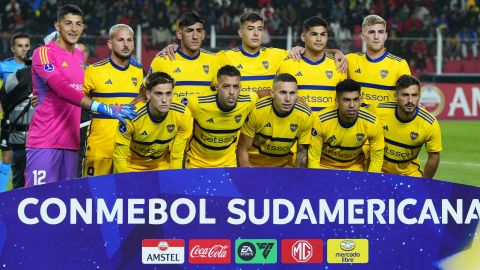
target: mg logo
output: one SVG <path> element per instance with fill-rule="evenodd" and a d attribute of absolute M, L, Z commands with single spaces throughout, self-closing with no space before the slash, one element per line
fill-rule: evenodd
<path fill-rule="evenodd" d="M 322 263 L 323 259 L 323 241 L 320 239 L 282 239 L 281 244 L 281 262 L 285 264 L 318 264 Z"/>
<path fill-rule="evenodd" d="M 313 248 L 311 244 L 308 241 L 304 240 L 298 240 L 292 247 L 292 257 L 298 262 L 307 262 L 312 256 L 313 252 Z"/>

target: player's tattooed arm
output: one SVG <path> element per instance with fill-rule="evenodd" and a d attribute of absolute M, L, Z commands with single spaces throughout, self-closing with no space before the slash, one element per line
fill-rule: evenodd
<path fill-rule="evenodd" d="M 295 168 L 306 168 L 308 163 L 308 145 L 300 144 L 298 144 L 298 150 L 297 155 Z"/>

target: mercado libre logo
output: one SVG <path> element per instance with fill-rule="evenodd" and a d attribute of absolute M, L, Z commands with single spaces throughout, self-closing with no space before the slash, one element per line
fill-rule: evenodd
<path fill-rule="evenodd" d="M 239 264 L 273 264 L 277 263 L 277 239 L 237 239 L 235 242 L 235 262 Z"/>
<path fill-rule="evenodd" d="M 427 110 L 435 116 L 438 116 L 443 111 L 445 104 L 445 98 L 442 92 L 437 86 L 433 85 L 424 85 L 421 89 L 421 93 L 420 104 Z"/>
<path fill-rule="evenodd" d="M 328 239 L 327 242 L 327 263 L 338 263 L 342 264 L 359 263 L 368 263 L 369 258 L 369 254 L 368 239 Z"/>

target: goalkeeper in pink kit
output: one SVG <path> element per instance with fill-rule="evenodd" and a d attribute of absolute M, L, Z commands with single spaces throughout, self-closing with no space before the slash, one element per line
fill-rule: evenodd
<path fill-rule="evenodd" d="M 32 57 L 32 75 L 33 91 L 38 96 L 39 104 L 35 109 L 27 136 L 26 147 L 27 161 L 25 173 L 26 187 L 70 179 L 76 177 L 79 145 L 80 144 L 79 129 L 81 108 L 89 109 L 111 118 L 116 118 L 125 123 L 124 117 L 133 118 L 136 114 L 132 105 L 114 106 L 109 106 L 92 100 L 83 94 L 82 90 L 84 79 L 83 65 L 84 59 L 82 51 L 74 48 L 84 29 L 82 10 L 74 5 L 64 5 L 57 11 L 57 21 L 54 26 L 59 33 L 59 38 L 35 50 Z"/>

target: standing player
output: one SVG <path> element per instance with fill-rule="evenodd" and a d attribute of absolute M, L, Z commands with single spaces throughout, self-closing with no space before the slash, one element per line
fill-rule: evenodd
<path fill-rule="evenodd" d="M 257 95 L 253 93 L 240 94 L 241 85 L 240 82 L 241 78 L 240 71 L 234 67 L 226 65 L 218 70 L 217 77 L 218 83 L 216 87 L 216 94 L 200 96 L 190 101 L 188 105 L 192 113 L 194 120 L 194 126 L 193 137 L 190 141 L 185 164 L 186 168 L 229 167 L 237 167 L 237 161 L 235 152 L 240 128 L 241 128 L 246 120 L 248 115 L 254 107 Z"/>
<path fill-rule="evenodd" d="M 335 61 L 333 57 L 325 52 L 326 47 L 328 40 L 328 26 L 326 21 L 318 16 L 313 16 L 304 21 L 303 26 L 303 31 L 301 35 L 301 39 L 305 44 L 305 51 L 299 62 L 293 59 L 289 59 L 282 62 L 280 67 L 278 73 L 288 73 L 294 76 L 298 82 L 298 95 L 304 99 L 313 111 L 318 111 L 326 107 L 335 105 L 335 86 L 347 77 L 345 73 L 341 73 L 336 70 Z"/>
<path fill-rule="evenodd" d="M 189 98 L 194 96 L 211 94 L 212 92 L 210 87 L 214 78 L 218 68 L 215 67 L 215 55 L 207 51 L 201 49 L 202 44 L 205 37 L 204 20 L 197 13 L 189 12 L 182 15 L 179 20 L 176 35 L 181 43 L 180 47 L 174 52 L 175 60 L 166 59 L 158 55 L 153 59 L 150 69 L 150 73 L 155 72 L 165 72 L 172 75 L 175 80 L 174 97 L 173 101 L 182 103 L 186 105 Z"/>
<path fill-rule="evenodd" d="M 404 59 L 398 57 L 386 51 L 384 46 L 388 35 L 386 28 L 386 21 L 379 16 L 375 15 L 369 15 L 363 19 L 361 36 L 366 45 L 366 53 L 352 53 L 347 55 L 348 63 L 348 74 L 350 78 L 360 83 L 362 87 L 362 102 L 369 104 L 377 104 L 381 102 L 390 102 L 394 101 L 395 83 L 400 76 L 405 74 L 410 75 L 411 73 L 407 63 Z"/>
<path fill-rule="evenodd" d="M 123 24 L 118 24 L 111 27 L 109 33 L 108 46 L 112 52 L 109 58 L 89 66 L 85 72 L 85 80 L 83 88 L 84 93 L 96 101 L 116 105 L 130 103 L 138 94 L 143 78 L 143 67 L 131 62 L 130 58 L 134 50 L 134 32 L 130 26 Z M 106 117 L 98 113 L 92 113 L 92 120 L 87 137 L 87 142 L 82 176 L 93 176 L 109 174 L 113 172 L 113 152 L 116 130 L 118 125 L 118 121 Z"/>
<path fill-rule="evenodd" d="M 315 122 L 312 131 L 312 139 L 308 154 L 308 168 L 324 168 L 376 172 L 380 172 L 383 161 L 384 140 L 382 128 L 379 119 L 364 108 L 360 107 L 361 102 L 360 85 L 351 79 L 347 79 L 339 83 L 336 88 L 336 102 L 337 106 L 330 107 L 321 111 Z M 367 140 L 369 141 L 371 146 L 370 164 L 367 169 L 364 164 L 365 158 L 362 147 Z"/>
<path fill-rule="evenodd" d="M 27 54 L 30 49 L 30 39 L 28 35 L 23 33 L 19 33 L 12 36 L 10 43 L 13 57 L 0 62 L 0 79 L 4 84 L 9 75 L 25 67 L 25 62 Z M 10 147 L 8 143 L 8 130 L 9 128 L 7 123 L 8 115 L 2 115 L 0 135 L 0 148 L 2 152 L 2 163 L 0 163 L 0 191 L 6 190 L 7 184 L 10 176 L 11 164 L 11 154 Z M 0 98 L 3 99 L 6 93 L 0 93 Z M 0 111 L 4 111 L 0 109 Z"/>
<path fill-rule="evenodd" d="M 274 167 L 285 167 L 292 163 L 291 159 L 293 155 L 291 148 L 298 140 L 298 150 L 297 154 L 296 167 L 306 167 L 306 159 L 310 142 L 310 135 L 314 118 L 313 118 L 311 109 L 297 101 L 297 82 L 294 76 L 287 73 L 279 74 L 274 78 L 271 96 L 260 99 L 253 110 L 248 116 L 248 120 L 242 128 L 238 148 L 238 158 L 239 166 L 246 167 L 251 166 Z"/>
<path fill-rule="evenodd" d="M 420 83 L 415 77 L 408 75 L 403 75 L 398 80 L 396 84 L 396 102 L 382 103 L 377 106 L 376 113 L 382 122 L 385 139 L 385 151 L 382 172 L 398 174 L 418 177 L 433 178 L 440 162 L 440 153 L 442 149 L 440 127 L 436 118 L 423 108 L 418 106 L 420 98 Z M 422 172 L 418 156 L 424 143 L 426 146 L 428 157 L 423 172 Z"/>
<path fill-rule="evenodd" d="M 191 136 L 193 125 L 193 120 L 190 111 L 184 104 L 178 103 L 172 103 L 172 99 L 174 90 L 174 80 L 168 74 L 161 72 L 156 72 L 149 75 L 145 82 L 146 92 L 148 101 L 145 106 L 138 109 L 138 116 L 132 120 L 128 120 L 126 125 L 119 125 L 113 154 L 115 173 L 138 171 L 168 169 L 181 169 L 183 164 L 185 149 L 188 140 Z M 168 149 L 170 143 L 172 147 L 169 156 Z"/>
<path fill-rule="evenodd" d="M 39 104 L 35 109 L 27 136 L 26 149 L 27 154 L 26 177 L 26 186 L 37 185 L 64 180 L 76 177 L 79 143 L 80 106 L 109 117 L 116 118 L 125 123 L 124 117 L 132 118 L 135 114 L 132 110 L 132 106 L 109 106 L 92 100 L 84 95 L 82 91 L 84 80 L 83 64 L 84 58 L 83 53 L 74 47 L 84 30 L 83 13 L 77 6 L 68 4 L 59 8 L 55 27 L 59 34 L 59 38 L 35 50 L 32 57 L 32 76 L 33 90 L 38 96 Z"/>

